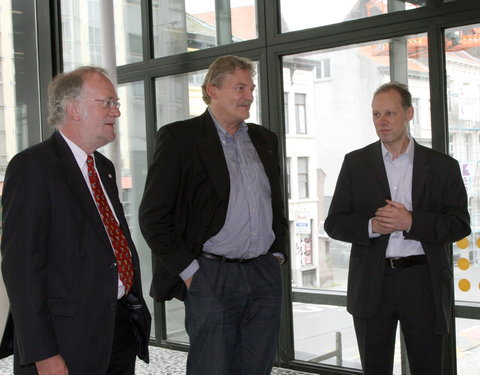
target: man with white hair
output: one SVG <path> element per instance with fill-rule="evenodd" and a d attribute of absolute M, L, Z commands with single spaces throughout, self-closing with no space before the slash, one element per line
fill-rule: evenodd
<path fill-rule="evenodd" d="M 115 140 L 115 121 L 120 115 L 118 98 L 113 85 L 103 69 L 92 67 L 81 67 L 71 72 L 55 77 L 49 87 L 49 122 L 56 130 L 50 138 L 17 154 L 8 164 L 2 198 L 3 210 L 3 232 L 1 244 L 3 278 L 9 298 L 14 337 L 6 337 L 14 354 L 14 369 L 16 374 L 79 374 L 134 374 L 136 355 L 148 361 L 148 341 L 151 318 L 142 296 L 139 261 L 118 196 L 113 163 L 95 150 Z"/>

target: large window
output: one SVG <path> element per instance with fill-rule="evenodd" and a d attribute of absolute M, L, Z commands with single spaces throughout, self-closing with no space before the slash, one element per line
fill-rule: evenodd
<path fill-rule="evenodd" d="M 344 367 L 359 369 L 360 365 L 353 327 L 353 321 L 343 306 L 342 299 L 346 293 L 350 244 L 330 239 L 323 230 L 323 223 L 326 216 L 344 155 L 348 152 L 378 140 L 371 118 L 371 105 L 372 94 L 378 86 L 390 80 L 392 76 L 404 77 L 415 99 L 417 121 L 411 124 L 411 134 L 420 143 L 431 146 L 430 96 L 428 70 L 428 53 L 420 47 L 427 44 L 427 34 L 419 34 L 362 44 L 287 56 L 283 57 L 284 81 L 284 91 L 306 91 L 313 97 L 311 106 L 305 106 L 306 111 L 304 117 L 310 119 L 308 133 L 310 137 L 304 138 L 286 134 L 286 157 L 294 158 L 297 154 L 298 196 L 293 195 L 289 201 L 289 219 L 293 224 L 290 231 L 291 249 L 292 286 L 297 292 L 333 295 L 338 297 L 339 305 L 325 304 L 314 305 L 297 303 L 293 304 L 295 358 L 314 362 L 329 363 L 335 362 Z M 331 67 L 329 80 L 318 80 L 318 66 L 324 66 L 324 61 L 329 61 Z M 402 357 L 400 353 L 401 341 L 397 339 L 398 354 L 395 368 L 400 374 Z M 398 56 L 389 54 L 392 49 L 403 51 Z M 304 324 L 306 320 L 317 322 L 311 325 Z M 309 192 L 308 185 L 316 187 Z M 296 104 L 305 102 L 297 98 Z M 304 202 L 298 198 L 311 198 Z"/>
<path fill-rule="evenodd" d="M 464 182 L 467 190 L 472 233 L 469 237 L 453 245 L 453 256 L 455 276 L 455 296 L 457 308 L 456 331 L 456 340 L 458 360 L 458 374 L 468 374 L 469 369 L 478 368 L 480 361 L 480 354 L 473 344 L 478 327 L 478 319 L 464 319 L 468 317 L 462 308 L 466 307 L 470 309 L 470 314 L 478 315 L 480 311 L 480 163 L 479 154 L 480 146 L 480 23 L 456 28 L 446 29 L 445 34 L 445 44 L 447 68 L 448 96 L 449 153 L 459 161 Z"/>
<path fill-rule="evenodd" d="M 6 169 L 9 161 L 16 153 L 40 140 L 42 131 L 41 123 L 46 120 L 46 116 L 42 115 L 41 100 L 46 91 L 41 82 L 41 72 L 50 73 L 49 69 L 42 71 L 39 64 L 40 56 L 45 59 L 45 63 L 51 64 L 48 54 L 43 56 L 43 44 L 39 40 L 38 27 L 46 27 L 44 18 L 36 12 L 35 2 L 27 2 L 19 0 L 0 1 L 0 198 L 2 193 Z M 0 330 L 3 329 L 9 307 L 2 277 L 0 279 Z"/>
<path fill-rule="evenodd" d="M 118 124 L 120 135 L 118 144 L 104 150 L 115 162 L 121 178 L 122 201 L 142 259 L 144 290 L 149 291 L 151 276 L 151 254 L 138 231 L 137 210 L 148 164 L 153 154 L 156 130 L 165 124 L 201 114 L 206 107 L 201 98 L 201 86 L 206 69 L 217 56 L 235 54 L 253 58 L 257 67 L 255 100 L 249 120 L 270 128 L 278 135 L 289 225 L 290 261 L 282 270 L 289 284 L 284 293 L 284 323 L 282 327 L 278 365 L 331 374 L 338 372 L 360 374 L 360 363 L 352 321 L 345 308 L 350 244 L 331 240 L 322 229 L 344 154 L 377 140 L 371 118 L 371 96 L 377 86 L 391 80 L 407 83 L 412 93 L 415 116 L 410 125 L 410 133 L 421 144 L 449 153 L 459 161 L 469 196 L 469 207 L 472 220 L 472 235 L 453 246 L 456 300 L 456 339 L 450 338 L 446 347 L 446 375 L 454 374 L 456 359 L 459 374 L 468 375 L 467 369 L 480 367 L 480 355 L 476 349 L 476 328 L 479 322 L 480 204 L 477 192 L 477 172 L 480 153 L 479 112 L 479 68 L 480 2 L 469 0 L 348 0 L 332 3 L 318 0 L 57 0 L 61 10 L 62 67 L 66 71 L 83 64 L 116 65 L 119 94 L 122 102 L 122 115 Z M 29 117 L 39 103 L 19 103 L 18 89 L 12 113 L 12 96 L 5 87 L 13 73 L 5 68 L 11 63 L 0 60 L 0 88 L 4 89 L 3 106 L 0 100 L 0 125 L 3 117 L 5 129 L 0 128 L 0 140 L 4 136 L 6 159 L 26 145 L 36 122 Z M 156 305 L 149 298 L 149 306 L 154 314 L 153 344 L 186 350 L 189 341 L 184 328 L 183 303 L 175 300 Z M 409 375 L 406 356 L 398 334 L 394 375 Z M 9 45 L 9 39 L 3 31 L 6 24 L 2 17 L 0 45 L 3 52 Z"/>

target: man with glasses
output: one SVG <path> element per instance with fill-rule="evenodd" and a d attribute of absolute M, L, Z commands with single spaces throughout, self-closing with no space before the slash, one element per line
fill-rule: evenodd
<path fill-rule="evenodd" d="M 134 374 L 136 355 L 148 362 L 148 343 L 150 324 L 150 315 L 143 301 L 138 257 L 118 195 L 113 163 L 95 150 L 115 140 L 115 122 L 120 115 L 118 98 L 113 85 L 103 69 L 92 67 L 81 67 L 72 72 L 58 75 L 49 85 L 49 122 L 56 130 L 50 138 L 17 154 L 8 164 L 2 198 L 3 210 L 3 234 L 1 243 L 2 271 L 10 303 L 10 315 L 2 347 L 14 351 L 14 369 L 16 374 L 116 374 L 121 375 Z"/>
<path fill-rule="evenodd" d="M 174 297 L 185 300 L 186 328 L 191 342 L 187 363 L 187 375 L 211 375 L 270 374 L 276 352 L 280 318 L 281 287 L 280 264 L 285 260 L 286 242 L 286 222 L 280 188 L 280 173 L 276 136 L 270 131 L 258 125 L 244 122 L 249 116 L 255 87 L 253 77 L 255 73 L 253 63 L 246 58 L 234 56 L 221 56 L 211 64 L 202 86 L 203 98 L 208 107 L 201 116 L 160 127 L 157 137 L 157 148 L 147 178 L 145 191 L 140 208 L 140 227 L 157 260 L 150 294 L 160 302 Z"/>
<path fill-rule="evenodd" d="M 396 331 L 399 321 L 405 342 L 412 375 L 442 374 L 442 360 L 443 338 L 450 328 L 453 300 L 453 283 L 450 244 L 470 234 L 466 192 L 457 161 L 447 155 L 419 145 L 408 132 L 408 125 L 414 114 L 410 92 L 405 85 L 393 82 L 380 86 L 374 94 L 372 102 L 373 121 L 379 141 L 345 155 L 325 225 L 326 232 L 334 239 L 352 243 L 347 296 L 347 310 L 352 314 L 364 373 L 368 375 L 392 374 Z"/>

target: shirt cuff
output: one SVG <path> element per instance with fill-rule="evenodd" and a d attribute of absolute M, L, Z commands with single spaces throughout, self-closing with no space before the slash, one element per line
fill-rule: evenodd
<path fill-rule="evenodd" d="M 190 265 L 181 272 L 179 276 L 181 277 L 183 281 L 187 280 L 192 277 L 199 268 L 199 264 L 197 260 L 193 260 Z"/>
<path fill-rule="evenodd" d="M 373 233 L 372 226 L 372 222 L 373 218 L 371 218 L 368 223 L 368 226 L 369 238 L 376 238 L 380 236 L 382 234 L 378 233 Z"/>

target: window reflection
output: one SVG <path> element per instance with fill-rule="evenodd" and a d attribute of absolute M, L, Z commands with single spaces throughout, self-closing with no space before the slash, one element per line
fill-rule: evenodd
<path fill-rule="evenodd" d="M 64 71 L 70 71 L 82 65 L 94 65 L 103 66 L 102 53 L 102 29 L 100 26 L 100 0 L 89 0 L 85 1 L 73 0 L 61 0 L 62 43 L 63 61 Z"/>
<path fill-rule="evenodd" d="M 115 37 L 117 65 L 121 65 L 143 61 L 142 27 L 141 16 L 141 7 L 140 0 L 114 0 Z"/>
<path fill-rule="evenodd" d="M 334 7 L 329 1 L 309 0 L 280 0 L 281 8 L 281 28 L 283 33 L 299 30 L 322 26 L 337 23 L 384 14 L 397 11 L 403 11 L 417 8 L 425 5 L 426 1 L 422 0 L 401 1 L 395 0 L 344 0 L 335 2 Z"/>
<path fill-rule="evenodd" d="M 453 250 L 455 276 L 456 296 L 457 301 L 464 301 L 480 303 L 479 277 L 480 257 L 480 233 L 480 175 L 477 171 L 479 166 L 480 142 L 479 136 L 480 118 L 480 24 L 451 29 L 446 29 L 445 34 L 445 42 L 447 69 L 448 119 L 449 125 L 449 153 L 459 161 L 469 200 L 469 206 L 472 234 L 465 239 L 455 244 Z M 466 288 L 466 280 L 472 287 Z"/>
<path fill-rule="evenodd" d="M 99 0 L 89 0 L 85 1 L 73 0 L 61 0 L 62 39 L 64 71 L 70 71 L 82 65 L 91 65 L 104 66 L 104 33 L 112 32 L 102 25 L 102 17 L 110 19 L 110 15 L 102 15 L 105 9 Z M 143 53 L 140 0 L 113 0 L 113 9 L 114 15 L 116 54 L 117 65 L 139 62 L 143 60 Z"/>
<path fill-rule="evenodd" d="M 202 1 L 194 0 L 152 0 L 152 6 L 154 43 L 155 57 L 161 57 L 190 51 L 194 51 L 256 38 L 257 34 L 255 0 L 206 0 Z"/>
<path fill-rule="evenodd" d="M 31 41 L 37 40 L 35 13 L 35 2 L 28 2 L 17 0 L 0 1 L 0 199 L 1 197 L 7 164 L 16 153 L 40 140 L 41 126 L 41 117 L 38 98 L 39 84 L 39 77 L 37 59 L 32 57 L 38 56 L 37 45 Z M 8 301 L 2 278 L 0 278 L 0 322 L 5 322 L 9 307 Z"/>

